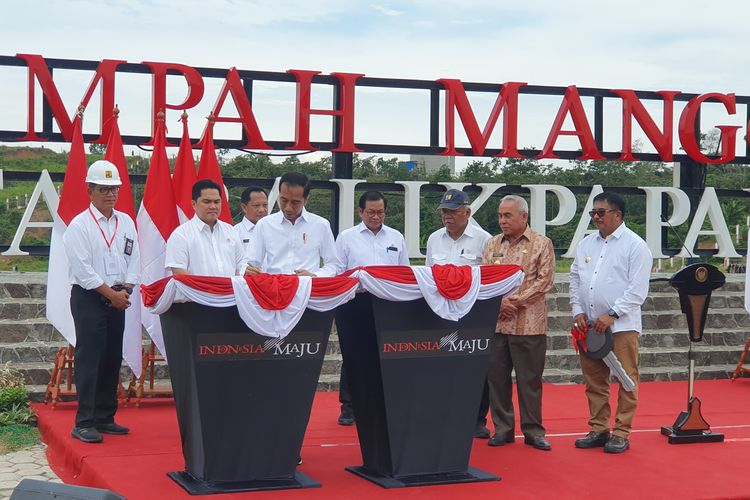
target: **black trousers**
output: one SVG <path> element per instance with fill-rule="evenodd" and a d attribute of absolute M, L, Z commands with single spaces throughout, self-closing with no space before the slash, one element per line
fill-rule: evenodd
<path fill-rule="evenodd" d="M 346 371 L 344 362 L 342 362 L 340 374 L 339 391 L 339 400 L 341 404 L 341 413 L 345 413 L 349 415 L 353 415 L 351 399 Z"/>
<path fill-rule="evenodd" d="M 117 389 L 119 372 L 121 365 L 125 313 L 105 305 L 100 294 L 92 290 L 86 290 L 75 284 L 71 290 L 70 304 L 76 332 L 76 342 L 74 358 L 74 378 L 78 401 L 78 407 L 75 426 L 80 427 L 91 427 L 101 424 L 112 423 L 117 409 Z"/>

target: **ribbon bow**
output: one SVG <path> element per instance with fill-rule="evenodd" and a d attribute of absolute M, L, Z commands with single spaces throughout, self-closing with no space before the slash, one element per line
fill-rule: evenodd
<path fill-rule="evenodd" d="M 570 332 L 572 336 L 572 341 L 576 354 L 580 353 L 579 352 L 579 342 L 584 352 L 588 352 L 586 341 L 586 335 L 589 329 L 589 326 L 584 326 L 583 330 L 579 329 L 575 324 Z"/>

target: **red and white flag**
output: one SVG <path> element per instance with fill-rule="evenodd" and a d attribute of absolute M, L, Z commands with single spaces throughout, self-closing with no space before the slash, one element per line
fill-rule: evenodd
<path fill-rule="evenodd" d="M 233 223 L 227 196 L 214 146 L 213 137 L 213 128 L 215 121 L 212 113 L 208 118 L 208 123 L 203 137 L 201 141 L 202 149 L 198 172 L 198 179 L 210 179 L 217 183 L 220 187 L 222 206 L 220 217 L 221 220 L 229 224 Z"/>
<path fill-rule="evenodd" d="M 194 211 L 192 207 L 192 187 L 197 179 L 196 169 L 192 154 L 192 144 L 189 136 L 188 127 L 188 115 L 184 111 L 180 120 L 183 126 L 183 131 L 179 149 L 177 156 L 172 179 L 172 183 L 174 198 L 177 205 L 177 210 L 180 224 L 192 218 Z"/>
<path fill-rule="evenodd" d="M 152 283 L 167 276 L 165 265 L 166 242 L 174 229 L 179 225 L 177 209 L 173 193 L 166 147 L 166 133 L 163 112 L 160 112 L 156 120 L 154 144 L 142 201 L 137 218 L 139 247 L 140 247 L 142 283 Z M 160 321 L 158 316 L 153 314 L 144 307 L 141 313 L 141 322 L 161 354 L 166 358 Z"/>
<path fill-rule="evenodd" d="M 72 346 L 76 343 L 75 329 L 70 308 L 70 299 L 69 266 L 63 240 L 63 236 L 72 219 L 87 208 L 89 203 L 85 180 L 87 172 L 87 167 L 81 125 L 83 108 L 81 105 L 74 119 L 72 142 L 57 212 L 52 214 L 54 222 L 51 239 L 46 296 L 46 317 Z"/>
<path fill-rule="evenodd" d="M 117 167 L 122 183 L 115 208 L 131 217 L 135 221 L 135 210 L 128 170 L 118 123 L 119 109 L 115 108 L 113 113 L 111 131 L 107 143 L 104 159 L 109 161 Z M 141 374 L 142 364 L 142 351 L 141 305 L 139 285 L 136 285 L 131 298 L 132 307 L 128 308 L 125 313 L 125 327 L 123 341 L 123 358 L 138 378 Z"/>

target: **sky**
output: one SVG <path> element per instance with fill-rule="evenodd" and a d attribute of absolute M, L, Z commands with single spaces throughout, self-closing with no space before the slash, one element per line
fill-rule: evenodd
<path fill-rule="evenodd" d="M 194 66 L 283 72 L 290 69 L 363 73 L 368 76 L 419 79 L 457 78 L 465 82 L 501 83 L 515 80 L 537 85 L 669 90 L 693 93 L 726 92 L 750 96 L 750 53 L 747 49 L 750 2 L 735 0 L 716 2 L 682 0 L 611 2 L 593 1 L 411 0 L 394 1 L 308 0 L 202 1 L 184 0 L 68 1 L 4 0 L 0 28 L 0 55 L 40 54 L 48 58 L 176 62 Z M 420 92 L 357 90 L 357 142 L 387 142 L 422 145 L 427 142 L 426 99 Z M 286 84 L 259 85 L 253 102 L 263 137 L 270 140 L 292 140 L 294 120 L 294 87 Z M 142 132 L 149 124 L 150 79 L 131 75 L 117 80 L 122 134 Z M 0 129 L 22 130 L 25 126 L 26 69 L 0 67 Z M 559 97 L 521 100 L 519 145 L 541 147 L 559 105 Z M 192 111 L 191 136 L 200 136 L 201 122 L 216 99 L 221 81 L 207 82 L 205 99 Z M 71 74 L 60 86 L 65 104 L 72 113 L 91 77 Z M 619 107 L 614 101 L 605 108 L 605 118 L 612 121 L 605 135 L 605 149 L 619 149 Z M 730 117 L 716 105 L 707 107 L 705 124 L 743 124 L 744 106 L 738 106 L 739 116 Z M 486 118 L 495 97 L 471 96 L 480 122 Z M 314 119 L 313 140 L 327 140 L 330 135 L 328 118 Z M 328 92 L 313 91 L 313 106 L 330 107 Z M 181 81 L 170 81 L 170 95 L 175 102 L 186 92 Z M 171 134 L 178 135 L 177 112 L 169 112 L 166 121 Z M 217 134 L 239 135 L 239 127 L 226 124 Z M 576 145 L 573 138 L 563 138 L 557 145 Z M 87 117 L 98 114 L 95 102 L 87 111 Z M 650 108 L 660 124 L 659 108 Z M 86 121 L 89 132 L 97 120 Z"/>

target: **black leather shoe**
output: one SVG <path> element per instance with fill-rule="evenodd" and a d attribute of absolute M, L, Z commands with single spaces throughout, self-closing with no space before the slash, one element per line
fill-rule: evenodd
<path fill-rule="evenodd" d="M 93 427 L 74 427 L 71 432 L 72 437 L 86 443 L 99 443 L 103 441 L 103 438 L 97 429 Z"/>
<path fill-rule="evenodd" d="M 575 440 L 575 447 L 585 449 L 600 447 L 604 446 L 608 441 L 610 437 L 610 433 L 608 431 L 602 432 L 598 432 L 590 431 L 586 437 Z"/>
<path fill-rule="evenodd" d="M 604 453 L 610 453 L 617 454 L 622 453 L 629 449 L 629 443 L 628 439 L 616 435 L 612 435 L 609 439 L 604 446 Z"/>
<path fill-rule="evenodd" d="M 490 433 L 485 424 L 480 422 L 479 421 L 476 425 L 474 433 L 474 438 L 487 439 L 491 438 L 490 437 Z"/>
<path fill-rule="evenodd" d="M 536 449 L 546 451 L 551 451 L 551 446 L 547 439 L 543 436 L 539 435 L 525 435 L 524 439 L 524 443 L 531 446 Z"/>
<path fill-rule="evenodd" d="M 338 418 L 338 425 L 345 426 L 351 426 L 355 423 L 355 419 L 354 415 L 350 413 L 342 412 Z"/>
<path fill-rule="evenodd" d="M 509 443 L 513 443 L 515 440 L 513 433 L 503 434 L 499 434 L 495 433 L 490 439 L 489 437 L 488 445 L 494 447 L 503 446 Z"/>
<path fill-rule="evenodd" d="M 120 435 L 124 435 L 129 433 L 129 428 L 120 425 L 113 422 L 112 423 L 102 424 L 97 424 L 96 428 L 100 433 L 107 434 Z"/>

